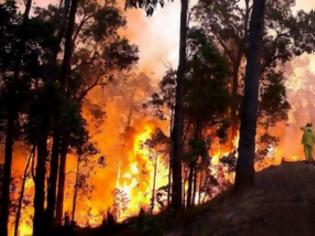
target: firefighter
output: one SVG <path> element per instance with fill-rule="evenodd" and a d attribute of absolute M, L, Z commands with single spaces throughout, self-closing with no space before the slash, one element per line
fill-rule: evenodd
<path fill-rule="evenodd" d="M 312 127 L 312 123 L 307 123 L 306 126 L 301 128 L 301 130 L 303 131 L 302 142 L 303 146 L 304 144 L 304 149 L 306 161 L 312 161 L 313 159 L 313 143 L 315 139 L 315 133 Z"/>

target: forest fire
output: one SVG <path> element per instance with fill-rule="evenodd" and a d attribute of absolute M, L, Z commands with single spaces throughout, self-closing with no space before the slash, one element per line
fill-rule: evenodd
<path fill-rule="evenodd" d="M 148 125 L 146 125 L 141 133 L 135 135 L 134 139 L 133 148 L 128 153 L 129 168 L 123 172 L 119 169 L 116 188 L 121 194 L 125 194 L 127 203 L 124 210 L 117 220 L 122 220 L 133 215 L 139 214 L 140 207 L 149 208 L 152 200 L 155 194 L 152 191 L 154 185 L 155 190 L 163 186 L 166 186 L 168 181 L 168 171 L 163 162 L 161 161 L 162 157 L 157 154 L 152 150 L 145 146 L 146 141 L 152 137 L 153 127 Z M 155 175 L 155 167 L 157 172 Z"/>
<path fill-rule="evenodd" d="M 94 186 L 91 189 L 79 191 L 76 214 L 76 221 L 79 226 L 99 226 L 106 216 L 107 211 L 114 213 L 119 222 L 124 220 L 129 217 L 137 215 L 142 207 L 147 211 L 151 211 L 152 203 L 152 191 L 154 183 L 154 177 L 155 161 L 157 161 L 156 166 L 157 171 L 156 176 L 155 191 L 162 187 L 167 186 L 169 176 L 169 168 L 166 157 L 149 145 L 147 143 L 152 137 L 157 128 L 161 128 L 168 129 L 167 125 L 158 121 L 135 121 L 133 127 L 127 127 L 123 135 L 118 130 L 114 130 L 110 123 L 104 123 L 100 124 L 101 128 L 104 132 L 111 131 L 113 142 L 103 142 L 103 138 L 97 138 L 93 140 L 101 147 L 103 153 L 107 156 L 105 167 L 96 167 L 92 172 L 96 173 L 87 179 L 87 185 Z M 211 166 L 209 171 L 221 181 L 233 182 L 235 175 L 226 168 L 221 166 L 220 161 L 221 158 L 230 154 L 231 150 L 225 145 L 218 144 L 212 146 L 209 151 L 209 155 L 211 159 Z M 278 165 L 285 161 L 294 161 L 301 160 L 303 156 L 301 148 L 295 147 L 297 156 L 287 156 L 280 138 L 280 144 L 277 146 L 270 146 L 268 149 L 268 155 L 263 160 L 256 162 L 255 167 L 257 172 L 273 165 Z M 31 176 L 29 175 L 26 181 L 25 190 L 25 201 L 22 213 L 19 229 L 20 236 L 32 235 L 32 223 L 33 211 L 31 199 L 34 189 L 34 184 Z M 67 166 L 67 178 L 64 208 L 64 213 L 71 213 L 73 201 L 74 175 L 77 157 L 72 155 L 68 157 Z M 23 149 L 19 154 L 18 160 L 23 161 L 16 164 L 16 171 L 14 175 L 17 181 L 15 188 L 20 189 L 21 182 L 20 182 L 22 170 L 21 167 L 25 166 L 24 157 L 28 155 L 27 151 Z M 107 120 L 117 120 L 119 112 L 110 108 L 118 103 L 114 100 L 106 106 Z M 92 121 L 87 124 L 92 134 L 97 133 L 100 128 L 95 129 L 94 123 Z M 282 134 L 284 127 L 284 123 L 273 129 L 273 133 Z M 158 212 L 161 207 L 158 202 L 155 194 L 154 212 Z M 201 199 L 210 199 L 204 194 L 197 191 L 196 195 Z M 239 140 L 238 136 L 233 139 L 233 150 L 237 145 Z M 10 231 L 13 232 L 15 218 L 12 217 Z M 112 185 L 107 184 L 106 193 L 104 193 L 104 179 Z M 84 111 L 88 121 L 89 121 L 88 111 Z M 84 168 L 82 174 L 89 170 L 89 168 Z M 195 203 L 198 204 L 200 200 L 196 198 Z M 104 137 L 101 134 L 96 134 L 96 136 Z M 292 129 L 293 123 L 288 127 Z M 100 201 L 97 199 L 104 198 Z M 17 199 L 17 195 L 13 198 Z M 88 221 L 86 216 L 88 214 Z"/>
<path fill-rule="evenodd" d="M 144 17 L 153 15 L 158 7 L 166 3 L 161 1 L 124 0 L 126 9 L 143 8 L 126 13 L 122 10 L 122 1 L 65 0 L 48 2 L 53 5 L 38 6 L 31 0 L 26 0 L 23 7 L 16 1 L 0 2 L 0 42 L 5 46 L 0 48 L 0 162 L 0 234 L 7 236 L 41 236 L 68 229 L 72 231 L 99 228 L 111 230 L 113 226 L 128 224 L 134 219 L 149 218 L 160 212 L 177 215 L 182 208 L 188 211 L 209 201 L 232 186 L 236 188 L 254 184 L 255 173 L 274 165 L 305 160 L 300 138 L 305 136 L 308 127 L 310 144 L 303 143 L 309 151 L 315 138 L 310 122 L 315 121 L 314 90 L 313 80 L 315 58 L 308 55 L 315 52 L 315 42 L 308 40 L 314 33 L 315 11 L 296 11 L 294 0 L 268 1 L 264 0 L 216 1 L 205 0 L 193 1 L 194 8 L 185 0 L 181 0 L 181 12 L 178 3 L 160 15 L 165 25 L 171 22 L 170 27 L 160 27 L 160 22 Z M 149 44 L 147 36 L 151 31 L 157 36 Z M 166 58 L 156 58 L 155 52 L 163 54 L 166 47 Z M 139 36 L 139 28 L 149 31 Z M 165 42 L 175 30 L 174 37 L 169 42 Z M 141 21 L 137 18 L 141 10 Z"/>
<path fill-rule="evenodd" d="M 154 123 L 150 122 L 139 125 L 136 133 L 132 132 L 128 138 L 128 144 L 124 147 L 127 158 L 114 160 L 118 163 L 116 175 L 112 175 L 108 181 L 114 182 L 111 199 L 106 199 L 100 207 L 99 203 L 93 201 L 98 197 L 94 192 L 88 198 L 81 192 L 79 197 L 84 203 L 78 203 L 76 221 L 81 226 L 98 226 L 106 216 L 107 211 L 115 212 L 118 222 L 122 221 L 129 217 L 137 215 L 142 208 L 150 211 L 152 199 L 152 190 L 154 182 L 154 175 L 155 161 L 157 161 L 157 172 L 156 177 L 155 190 L 168 185 L 168 178 L 169 170 L 164 157 L 153 149 L 147 146 L 146 142 L 151 139 L 154 131 L 157 127 Z M 208 150 L 211 154 L 211 161 L 212 165 L 210 171 L 222 181 L 234 182 L 234 173 L 228 173 L 227 169 L 219 170 L 218 166 L 222 157 L 228 155 L 229 151 L 224 152 L 219 148 L 216 150 Z M 32 231 L 31 220 L 33 216 L 33 209 L 30 202 L 26 204 L 23 208 L 22 216 L 19 228 L 19 235 L 24 236 L 31 235 Z M 281 164 L 280 151 L 276 146 L 272 152 L 272 157 L 267 158 L 260 162 L 256 163 L 256 169 L 259 171 L 269 166 Z M 74 187 L 72 178 L 75 164 L 75 159 L 69 158 L 67 171 L 69 174 L 69 180 L 67 186 L 68 190 Z M 31 195 L 34 190 L 34 185 L 30 176 L 26 181 L 25 191 L 25 195 Z M 65 206 L 65 212 L 70 212 L 72 205 L 72 196 L 66 193 Z M 99 186 L 103 186 L 103 181 L 96 182 L 91 179 L 91 183 Z M 158 212 L 159 207 L 156 198 L 155 203 L 154 212 Z M 294 157 L 285 159 L 287 161 L 296 161 L 300 158 Z M 107 175 L 102 168 L 95 171 L 103 171 L 104 177 Z M 14 218 L 12 218 L 12 226 L 10 231 L 13 232 L 13 222 Z M 238 143 L 238 138 L 235 138 L 234 145 Z M 89 215 L 88 222 L 86 217 L 87 211 Z M 21 183 L 16 183 L 18 188 Z M 202 193 L 201 198 L 205 196 Z M 198 203 L 198 199 L 196 199 L 196 204 Z"/>

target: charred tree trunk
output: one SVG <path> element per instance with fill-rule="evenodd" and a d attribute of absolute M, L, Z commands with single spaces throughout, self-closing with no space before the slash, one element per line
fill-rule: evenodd
<path fill-rule="evenodd" d="M 258 112 L 258 98 L 262 49 L 262 42 L 264 30 L 264 18 L 265 4 L 266 0 L 254 0 L 253 9 L 250 26 L 249 47 L 247 58 L 247 62 L 245 82 L 245 89 L 241 107 L 241 119 L 240 136 L 238 152 L 239 157 L 237 162 L 236 175 L 236 180 L 235 184 L 237 189 L 250 186 L 254 183 L 255 172 L 254 168 L 255 146 L 256 127 Z"/>
<path fill-rule="evenodd" d="M 55 127 L 54 131 L 52 151 L 50 165 L 50 174 L 48 182 L 47 193 L 47 200 L 46 217 L 46 222 L 48 226 L 49 226 L 53 225 L 54 221 L 55 212 L 56 200 L 56 189 L 57 185 L 58 169 L 60 149 L 60 137 L 59 128 Z"/>
<path fill-rule="evenodd" d="M 2 195 L 0 221 L 0 232 L 4 232 L 3 233 L 4 236 L 8 235 L 8 229 L 7 227 L 9 215 L 10 199 L 10 194 L 11 172 L 12 159 L 13 149 L 13 137 L 15 118 L 15 112 L 11 111 L 13 112 L 9 112 L 7 123 L 6 137 L 5 146 L 5 154 L 4 171 L 4 175 L 2 181 L 3 182 L 2 187 Z"/>
<path fill-rule="evenodd" d="M 190 165 L 189 166 L 189 170 L 188 185 L 187 196 L 187 200 L 186 205 L 188 209 L 191 208 L 192 196 L 193 181 L 194 171 L 194 161 L 191 161 Z"/>
<path fill-rule="evenodd" d="M 66 159 L 68 150 L 68 146 L 67 141 L 63 140 L 62 143 L 61 149 L 60 164 L 59 170 L 58 187 L 57 197 L 56 210 L 56 224 L 58 225 L 62 225 L 63 213 L 64 194 L 65 186 L 65 179 L 66 163 Z"/>
<path fill-rule="evenodd" d="M 48 182 L 47 196 L 47 200 L 46 217 L 45 217 L 48 227 L 52 226 L 54 222 L 55 213 L 56 209 L 56 201 L 57 183 L 58 169 L 60 150 L 60 125 L 59 127 L 60 120 L 58 108 L 56 108 L 57 110 L 54 115 L 55 121 L 54 129 L 53 134 L 53 144 L 50 165 L 50 174 Z M 59 7 L 63 14 L 62 21 L 61 19 L 59 29 L 56 35 L 56 43 L 53 48 L 51 55 L 51 65 L 52 81 L 57 80 L 57 76 L 56 71 L 57 64 L 56 62 L 60 47 L 60 44 L 64 35 L 66 26 L 67 18 L 69 11 L 69 0 L 65 0 L 65 2 L 61 1 Z"/>
<path fill-rule="evenodd" d="M 186 168 L 184 165 L 183 170 L 183 174 L 182 187 L 182 191 L 183 189 L 182 194 L 182 206 L 185 206 L 186 202 L 186 196 L 187 196 L 186 194 L 185 187 L 187 183 L 187 178 L 188 180 Z"/>
<path fill-rule="evenodd" d="M 194 169 L 193 185 L 193 190 L 192 197 L 191 206 L 195 206 L 196 195 L 197 189 L 197 178 L 198 174 L 197 169 L 197 164 L 195 164 Z M 199 162 L 197 161 L 196 161 L 197 163 Z"/>
<path fill-rule="evenodd" d="M 169 208 L 171 201 L 171 194 L 172 178 L 172 164 L 171 157 L 170 155 L 169 169 L 168 178 L 168 182 L 167 195 L 168 193 L 167 198 L 167 205 Z"/>
<path fill-rule="evenodd" d="M 239 104 L 238 99 L 239 77 L 239 70 L 241 61 L 241 57 L 239 57 L 238 62 L 234 65 L 233 72 L 232 91 L 232 96 L 231 115 L 231 136 L 229 141 L 230 143 L 230 147 L 233 148 L 233 139 L 236 137 L 238 129 L 239 119 L 237 112 L 238 112 L 238 108 Z"/>
<path fill-rule="evenodd" d="M 153 182 L 152 190 L 151 205 L 151 212 L 153 215 L 155 204 L 155 199 L 156 183 L 157 167 L 157 155 L 155 155 L 154 164 Z"/>
<path fill-rule="evenodd" d="M 201 197 L 202 187 L 203 175 L 203 171 L 201 168 L 199 179 L 199 185 L 198 200 L 198 205 L 202 204 L 201 203 Z"/>
<path fill-rule="evenodd" d="M 73 51 L 73 42 L 72 38 L 74 33 L 75 24 L 75 20 L 78 4 L 78 0 L 72 0 L 71 3 L 69 14 L 68 26 L 67 27 L 64 49 L 64 56 L 62 65 L 61 70 L 60 80 L 61 88 L 63 88 L 65 92 L 66 90 L 67 92 L 67 81 L 71 71 L 71 63 Z"/>
<path fill-rule="evenodd" d="M 195 191 L 195 184 L 196 180 L 197 168 L 196 167 L 199 156 L 199 150 L 195 150 L 195 153 L 197 153 L 193 158 L 192 156 L 193 159 L 190 164 L 189 171 L 188 189 L 187 198 L 187 208 L 192 208 L 190 207 L 194 205 Z M 196 114 L 194 135 L 194 139 L 195 141 L 199 141 L 201 139 L 200 135 L 201 125 L 199 120 L 198 117 L 199 114 Z"/>
<path fill-rule="evenodd" d="M 80 165 L 81 159 L 79 155 L 77 162 L 76 171 L 76 177 L 75 181 L 74 192 L 72 204 L 72 210 L 71 219 L 74 224 L 75 221 L 75 217 L 76 207 L 77 199 L 79 184 L 80 167 Z"/>
<path fill-rule="evenodd" d="M 173 153 L 172 148 L 172 141 L 171 137 L 172 137 L 174 115 L 174 110 L 175 109 L 171 108 L 171 112 L 170 127 L 170 141 L 169 158 L 169 169 L 168 178 L 167 199 L 167 204 L 168 208 L 170 205 L 171 199 L 171 195 L 172 177 L 172 157 Z"/>
<path fill-rule="evenodd" d="M 41 130 L 43 132 L 38 139 L 37 148 L 37 162 L 35 180 L 35 188 L 34 207 L 33 230 L 33 236 L 41 236 L 45 234 L 45 229 L 44 225 L 45 221 L 44 218 L 45 188 L 46 161 L 48 153 L 47 152 L 47 144 L 48 136 L 47 127 L 43 126 Z M 44 120 L 42 124 L 47 124 L 48 122 Z"/>
<path fill-rule="evenodd" d="M 18 200 L 18 204 L 17 208 L 15 224 L 14 229 L 14 236 L 18 236 L 19 234 L 18 229 L 19 231 L 19 227 L 21 212 L 23 204 L 24 195 L 25 189 L 25 185 L 27 178 L 29 174 L 29 169 L 35 154 L 35 147 L 34 145 L 29 156 L 25 167 L 22 181 L 22 185 L 20 195 Z"/>
<path fill-rule="evenodd" d="M 71 0 L 69 15 L 66 34 L 65 36 L 64 55 L 63 61 L 61 69 L 60 80 L 61 87 L 65 94 L 67 93 L 67 82 L 71 72 L 71 63 L 73 51 L 73 37 L 75 25 L 75 21 L 78 4 L 78 0 Z M 58 190 L 57 194 L 56 217 L 56 224 L 62 224 L 64 195 L 65 173 L 66 159 L 68 148 L 67 140 L 65 138 L 62 141 L 59 172 Z M 63 122 L 60 119 L 59 122 Z"/>
<path fill-rule="evenodd" d="M 182 206 L 182 163 L 181 159 L 182 151 L 183 122 L 182 93 L 182 83 L 185 75 L 186 59 L 187 30 L 187 20 L 188 4 L 188 0 L 181 0 L 181 9 L 180 30 L 179 63 L 177 74 L 176 83 L 177 83 L 176 90 L 176 100 L 174 116 L 174 126 L 172 134 L 172 143 L 173 147 L 172 149 L 173 153 L 172 158 L 172 176 L 173 180 L 172 191 L 172 208 L 177 213 Z"/>

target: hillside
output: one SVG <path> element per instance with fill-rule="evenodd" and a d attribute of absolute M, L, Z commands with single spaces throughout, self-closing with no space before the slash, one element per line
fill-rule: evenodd
<path fill-rule="evenodd" d="M 104 226 L 94 229 L 78 229 L 66 231 L 57 235 L 94 236 L 195 236 L 276 236 L 289 235 L 310 236 L 315 235 L 315 165 L 302 162 L 295 163 L 286 163 L 279 166 L 269 168 L 257 174 L 256 183 L 252 188 L 239 193 L 236 193 L 231 190 L 222 194 L 212 201 L 202 206 L 196 208 L 178 218 L 171 217 L 165 213 L 154 217 L 145 215 L 131 219 L 123 224 Z"/>
<path fill-rule="evenodd" d="M 192 222 L 186 222 L 172 231 L 169 235 L 176 236 L 196 235 L 200 236 L 207 235 L 214 235 L 218 236 L 225 235 L 249 235 L 254 236 L 291 235 L 308 236 L 315 235 L 315 165 L 300 162 L 298 163 L 289 163 L 276 167 L 271 167 L 257 174 L 256 183 L 253 188 L 238 194 L 230 193 L 226 193 L 199 211 L 195 216 L 190 218 Z"/>

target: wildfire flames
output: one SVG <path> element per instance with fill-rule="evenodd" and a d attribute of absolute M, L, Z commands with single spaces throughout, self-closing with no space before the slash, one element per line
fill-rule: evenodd
<path fill-rule="evenodd" d="M 102 222 L 107 211 L 115 213 L 118 221 L 122 221 L 128 217 L 138 214 L 141 208 L 151 211 L 152 196 L 155 197 L 153 213 L 160 209 L 156 198 L 156 190 L 168 184 L 169 166 L 165 156 L 145 144 L 150 139 L 157 128 L 168 129 L 168 123 L 155 120 L 148 120 L 141 116 L 134 120 L 130 126 L 126 127 L 124 131 L 114 128 L 120 127 L 123 121 L 117 108 L 118 102 L 114 100 L 106 105 L 106 121 L 97 128 L 90 119 L 87 110 L 83 111 L 88 122 L 87 126 L 92 135 L 91 139 L 105 156 L 105 166 L 93 169 L 88 179 L 88 184 L 94 187 L 88 193 L 80 191 L 77 202 L 76 221 L 79 226 L 97 226 Z M 303 159 L 303 152 L 299 144 L 300 138 L 299 127 L 303 121 L 307 121 L 311 117 L 304 117 L 299 120 L 296 114 L 303 110 L 296 99 L 296 95 L 303 90 L 302 84 L 300 90 L 288 89 L 288 95 L 292 108 L 290 112 L 289 125 L 282 122 L 270 131 L 280 137 L 279 146 L 268 146 L 268 154 L 262 161 L 258 161 L 255 165 L 256 170 L 259 171 L 271 165 L 278 165 L 285 161 L 297 161 Z M 34 186 L 32 178 L 30 174 L 26 181 L 24 198 L 19 230 L 20 236 L 32 235 L 32 221 L 33 209 L 32 205 Z M 220 167 L 220 158 L 229 154 L 230 150 L 215 143 L 208 152 L 211 157 L 211 173 L 232 183 L 235 175 L 230 173 Z M 13 167 L 14 171 L 13 194 L 12 198 L 15 202 L 21 187 L 21 176 L 29 150 L 18 143 L 14 153 L 16 160 Z M 72 154 L 67 158 L 66 189 L 64 207 L 64 213 L 71 212 L 77 157 Z M 288 70 L 291 75 L 288 83 L 293 84 L 305 73 L 310 73 L 307 66 L 310 62 L 300 59 L 292 63 L 298 67 L 292 71 Z M 12 213 L 10 220 L 10 230 L 12 235 L 15 217 Z M 153 195 L 154 175 L 155 165 L 156 171 L 155 193 Z M 235 148 L 238 142 L 238 136 L 233 141 Z M 144 92 L 140 97 L 147 96 Z M 306 68 L 301 73 L 300 68 Z M 293 141 L 297 145 L 292 145 Z"/>
<path fill-rule="evenodd" d="M 131 110 L 133 101 L 144 101 L 152 92 L 151 81 L 143 79 L 134 84 L 136 90 L 133 94 L 133 100 L 108 97 L 104 98 L 100 91 L 92 91 L 89 97 L 90 103 L 99 105 L 106 114 L 106 119 L 96 126 L 89 113 L 89 105 L 85 105 L 82 112 L 87 122 L 87 128 L 90 133 L 91 142 L 96 145 L 100 153 L 94 157 L 88 157 L 96 165 L 91 166 L 82 164 L 84 174 L 88 174 L 85 180 L 89 188 L 79 190 L 75 217 L 76 223 L 80 226 L 96 226 L 102 223 L 108 211 L 114 214 L 119 222 L 138 214 L 141 208 L 157 213 L 161 207 L 158 202 L 157 193 L 159 189 L 168 185 L 169 181 L 169 175 L 168 156 L 159 152 L 147 144 L 157 129 L 162 129 L 166 135 L 169 129 L 167 121 L 160 121 L 138 111 L 130 125 L 122 115 L 127 113 Z M 310 99 L 299 100 L 299 96 L 305 91 L 305 87 L 314 76 L 314 61 L 304 57 L 294 60 L 286 69 L 288 76 L 287 87 L 288 99 L 292 107 L 290 111 L 288 124 L 282 121 L 269 131 L 280 139 L 277 146 L 269 146 L 267 155 L 264 159 L 255 163 L 255 170 L 259 171 L 272 165 L 278 165 L 285 161 L 298 161 L 304 158 L 300 140 L 299 128 L 306 122 L 312 119 L 311 113 L 315 114 L 315 110 L 308 111 L 307 104 L 312 103 Z M 32 229 L 34 184 L 30 170 L 25 183 L 25 191 L 19 229 L 19 236 L 32 235 Z M 30 148 L 18 142 L 14 149 L 12 196 L 12 203 L 16 204 L 21 188 L 22 176 Z M 209 170 L 219 179 L 232 183 L 234 178 L 234 173 L 229 173 L 224 167 L 220 166 L 220 158 L 229 155 L 233 148 L 227 148 L 218 143 L 213 143 L 209 152 L 211 159 L 211 166 Z M 67 158 L 66 179 L 64 210 L 64 214 L 70 214 L 72 210 L 76 173 L 78 157 L 72 152 Z M 13 236 L 15 214 L 11 214 L 10 221 L 9 234 Z M 238 145 L 238 137 L 234 137 L 233 141 L 234 149 Z"/>

